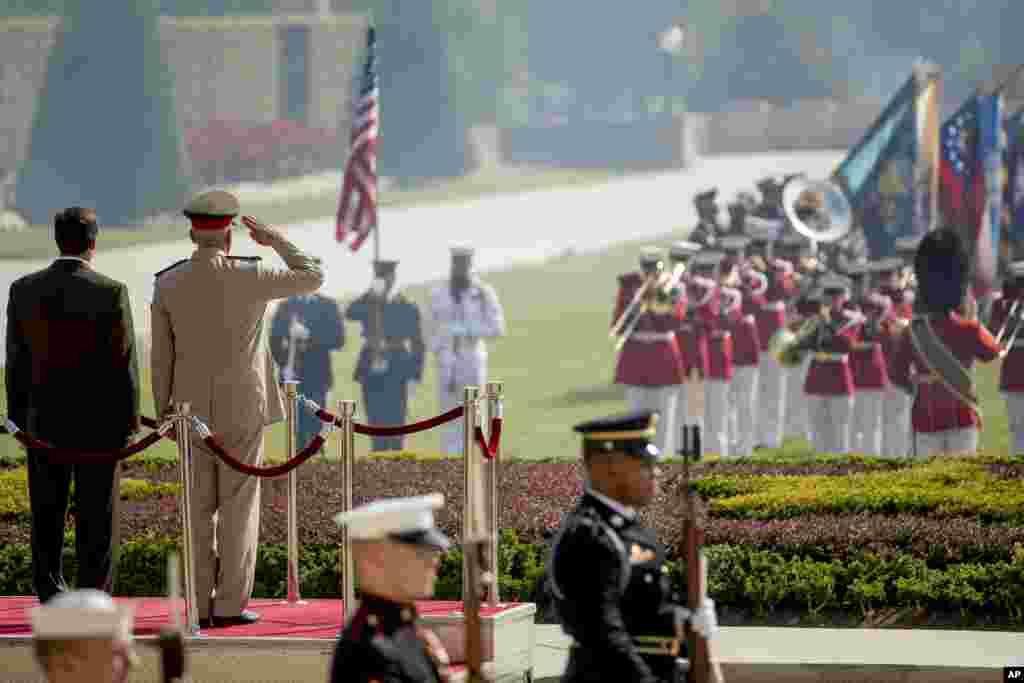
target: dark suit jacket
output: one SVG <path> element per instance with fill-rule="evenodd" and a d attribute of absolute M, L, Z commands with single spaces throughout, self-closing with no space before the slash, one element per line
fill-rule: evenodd
<path fill-rule="evenodd" d="M 296 370 L 303 386 L 327 390 L 333 386 L 333 376 L 329 352 L 342 349 L 345 342 L 345 333 L 339 308 L 333 300 L 320 294 L 314 294 L 307 297 L 291 297 L 280 304 L 274 314 L 271 326 L 271 351 L 282 373 L 288 361 L 288 332 L 293 314 L 309 329 L 311 338 L 299 345 L 295 360 Z"/>
<path fill-rule="evenodd" d="M 8 415 L 17 426 L 53 444 L 91 449 L 120 448 L 139 426 L 140 391 L 135 336 L 127 286 L 100 274 L 80 261 L 59 259 L 49 267 L 16 280 L 10 288 L 7 321 L 6 352 L 6 384 Z"/>

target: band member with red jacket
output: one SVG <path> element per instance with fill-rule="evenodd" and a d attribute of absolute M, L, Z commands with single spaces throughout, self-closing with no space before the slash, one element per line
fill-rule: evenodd
<path fill-rule="evenodd" d="M 913 284 L 913 261 L 918 245 L 921 240 L 920 236 L 900 238 L 895 241 L 897 256 L 879 262 L 878 283 L 879 292 L 892 300 L 896 314 L 901 318 L 909 320 L 913 315 L 913 306 L 915 295 Z"/>
<path fill-rule="evenodd" d="M 909 305 L 896 306 L 893 296 L 906 304 L 910 295 L 906 295 L 901 287 L 901 273 L 903 260 L 897 256 L 873 262 L 870 267 L 879 294 L 886 297 L 892 305 L 888 315 L 880 321 L 878 338 L 886 364 L 889 383 L 883 394 L 882 455 L 886 457 L 904 457 L 909 453 L 911 432 L 910 417 L 913 389 L 909 374 L 909 365 L 900 361 L 900 357 L 905 353 L 902 342 L 904 333 L 910 321 Z"/>
<path fill-rule="evenodd" d="M 1024 313 L 1024 261 L 1016 261 L 1009 266 L 1009 276 L 1004 283 L 1000 297 L 993 303 L 990 325 L 990 329 L 998 331 L 996 339 L 1005 351 L 1000 373 L 1000 392 L 1006 403 L 1009 428 L 1014 437 L 1010 447 L 1010 455 L 1024 455 L 1024 336 L 1020 336 L 1018 328 Z"/>
<path fill-rule="evenodd" d="M 848 268 L 855 294 L 850 303 L 851 309 L 857 311 L 865 317 L 860 336 L 851 352 L 850 361 L 854 384 L 854 402 L 851 429 L 851 450 L 870 456 L 877 457 L 882 456 L 882 431 L 884 398 L 889 382 L 886 360 L 881 342 L 881 323 L 891 314 L 892 304 L 890 299 L 872 290 L 871 269 L 869 264 L 858 264 Z"/>
<path fill-rule="evenodd" d="M 684 368 L 676 334 L 685 312 L 685 302 L 671 300 L 663 288 L 667 281 L 661 250 L 645 247 L 640 256 L 641 271 L 619 276 L 619 290 L 613 316 L 613 326 L 619 325 L 619 338 L 624 338 L 616 365 L 615 383 L 625 385 L 627 399 L 633 410 L 659 413 L 656 441 L 659 449 L 674 452 L 675 426 L 670 423 L 674 419 L 679 386 L 685 382 Z"/>
<path fill-rule="evenodd" d="M 968 257 L 961 239 L 953 230 L 944 229 L 928 233 L 921 241 L 914 262 L 918 291 L 915 316 L 903 336 L 902 343 L 906 352 L 898 356 L 898 363 L 911 366 L 908 373 L 916 385 L 911 417 L 914 432 L 912 452 L 920 456 L 942 453 L 972 453 L 976 451 L 981 423 L 976 389 L 971 371 L 974 361 L 990 362 L 999 356 L 1000 348 L 989 331 L 978 320 L 964 318 L 956 312 L 965 298 L 969 274 Z"/>
<path fill-rule="evenodd" d="M 797 293 L 788 301 L 786 319 L 788 328 L 795 333 L 805 318 L 817 315 L 820 309 L 820 302 L 807 295 L 817 288 L 818 279 L 824 274 L 825 268 L 817 259 L 815 246 L 807 237 L 790 230 L 779 241 L 777 255 L 794 266 L 794 280 Z M 784 439 L 803 438 L 810 440 L 809 418 L 803 388 L 810 363 L 810 355 L 806 355 L 802 362 L 785 369 L 786 374 Z"/>
<path fill-rule="evenodd" d="M 739 457 L 750 457 L 756 444 L 758 381 L 760 354 L 760 342 L 756 321 L 756 315 L 765 301 L 764 295 L 768 286 L 767 276 L 751 266 L 747 261 L 739 266 L 742 307 L 741 316 L 733 326 L 733 356 L 734 374 L 730 386 L 730 403 L 731 433 L 734 439 L 730 452 Z M 723 241 L 725 248 L 735 244 Z"/>
<path fill-rule="evenodd" d="M 696 322 L 696 314 L 691 312 L 690 302 L 698 301 L 714 288 L 714 283 L 708 280 L 701 284 L 700 280 L 687 272 L 673 288 L 672 295 L 682 303 L 686 313 L 676 333 L 677 343 L 681 352 L 685 377 L 689 381 L 702 381 L 708 371 L 708 353 L 706 331 L 703 326 Z M 676 436 L 680 435 L 682 427 L 703 425 L 703 415 L 691 417 L 688 399 L 688 387 L 685 383 L 678 386 L 677 392 L 676 413 L 673 423 Z M 673 242 L 669 249 L 670 272 L 674 272 L 678 266 L 687 267 L 694 255 L 702 249 L 699 244 L 686 241 Z"/>
<path fill-rule="evenodd" d="M 729 456 L 730 435 L 729 430 L 729 385 L 733 375 L 733 343 L 731 329 L 740 315 L 742 297 L 737 289 L 718 285 L 698 310 L 698 314 L 707 331 L 709 354 L 709 373 L 704 382 L 704 437 L 703 444 L 705 454 L 717 454 L 724 458 Z M 720 266 L 725 254 L 717 250 L 706 250 L 699 253 L 694 260 L 694 274 L 722 283 Z"/>
<path fill-rule="evenodd" d="M 804 387 L 807 400 L 813 451 L 824 454 L 847 454 L 849 450 L 849 437 L 854 387 L 849 355 L 853 349 L 862 317 L 845 307 L 850 291 L 848 281 L 838 276 L 824 276 L 821 281 L 822 305 L 821 317 L 814 331 L 799 345 L 813 354 Z"/>

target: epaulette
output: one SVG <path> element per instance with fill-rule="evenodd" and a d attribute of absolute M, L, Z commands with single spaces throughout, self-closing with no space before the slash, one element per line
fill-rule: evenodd
<path fill-rule="evenodd" d="M 191 259 L 182 259 L 163 269 L 157 272 L 153 277 L 156 278 L 169 271 L 190 260 Z"/>

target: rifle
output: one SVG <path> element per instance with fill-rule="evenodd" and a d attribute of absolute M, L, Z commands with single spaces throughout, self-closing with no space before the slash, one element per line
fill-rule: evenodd
<path fill-rule="evenodd" d="M 161 659 L 162 683 L 183 683 L 188 680 L 185 675 L 185 651 L 182 621 L 178 603 L 180 595 L 180 589 L 178 581 L 178 560 L 176 552 L 171 552 L 168 557 L 167 574 L 170 626 L 166 626 L 161 630 L 158 641 Z"/>
<path fill-rule="evenodd" d="M 684 445 L 683 454 L 683 471 L 686 513 L 684 524 L 684 542 L 687 566 L 687 606 L 693 613 L 702 608 L 706 597 L 706 559 L 700 549 L 704 539 L 704 531 L 697 525 L 696 512 L 690 485 L 689 457 L 692 450 L 696 450 L 699 439 L 695 438 L 692 443 Z M 689 665 L 687 673 L 687 683 L 725 683 L 720 667 L 711 655 L 709 643 L 687 622 L 686 630 Z"/>

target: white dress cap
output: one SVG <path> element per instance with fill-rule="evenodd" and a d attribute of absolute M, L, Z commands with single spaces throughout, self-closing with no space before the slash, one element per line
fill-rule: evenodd
<path fill-rule="evenodd" d="M 109 638 L 122 642 L 131 642 L 134 619 L 134 608 L 129 604 L 117 605 L 107 593 L 93 589 L 83 589 L 58 594 L 48 602 L 33 609 L 31 615 L 34 637 L 48 640 L 94 638 Z"/>
<path fill-rule="evenodd" d="M 340 513 L 334 517 L 336 523 L 348 527 L 352 539 L 360 540 L 384 540 L 394 535 L 433 530 L 435 528 L 433 511 L 444 506 L 444 496 L 440 492 L 423 496 L 387 499 L 375 501 L 358 507 L 348 512 Z"/>

